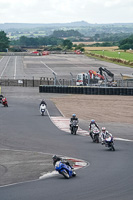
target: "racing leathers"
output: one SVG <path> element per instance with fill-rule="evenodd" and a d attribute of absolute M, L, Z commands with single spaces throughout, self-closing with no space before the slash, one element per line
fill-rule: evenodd
<path fill-rule="evenodd" d="M 72 123 L 74 120 L 77 121 L 77 125 L 79 121 L 77 117 L 72 117 L 70 120 L 70 129 L 72 124 Z"/>
<path fill-rule="evenodd" d="M 43 100 L 42 100 L 40 104 L 40 106 L 43 104 L 47 106 L 46 102 Z"/>
<path fill-rule="evenodd" d="M 107 131 L 101 131 L 100 135 L 102 142 L 103 145 L 105 141 L 105 138 L 111 136 L 112 138 L 112 134 Z"/>
<path fill-rule="evenodd" d="M 53 159 L 53 163 L 54 167 L 56 163 L 58 161 L 60 161 L 65 164 L 71 167 L 72 170 L 73 168 L 68 161 L 65 161 L 61 158 L 56 156 L 56 159 Z"/>
<path fill-rule="evenodd" d="M 96 122 L 92 123 L 90 123 L 89 128 L 89 132 L 92 139 L 92 134 L 93 130 L 95 127 L 98 128 L 99 132 L 100 130 L 100 129 L 98 125 L 97 126 Z"/>

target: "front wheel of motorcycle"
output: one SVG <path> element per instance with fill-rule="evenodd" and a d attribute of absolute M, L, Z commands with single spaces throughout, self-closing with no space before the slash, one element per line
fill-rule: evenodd
<path fill-rule="evenodd" d="M 111 146 L 112 151 L 115 151 L 114 145 L 112 143 Z"/>
<path fill-rule="evenodd" d="M 42 112 L 42 116 L 44 116 L 44 112 Z"/>
<path fill-rule="evenodd" d="M 76 136 L 76 128 L 74 128 L 74 133 Z"/>
<path fill-rule="evenodd" d="M 72 175 L 74 178 L 76 176 L 76 172 L 74 171 Z"/>
<path fill-rule="evenodd" d="M 73 128 L 71 128 L 71 134 L 73 134 Z"/>
<path fill-rule="evenodd" d="M 99 136 L 97 134 L 96 139 L 96 143 L 99 143 Z"/>
<path fill-rule="evenodd" d="M 62 171 L 61 174 L 67 179 L 69 179 L 70 178 L 68 173 L 64 171 Z"/>

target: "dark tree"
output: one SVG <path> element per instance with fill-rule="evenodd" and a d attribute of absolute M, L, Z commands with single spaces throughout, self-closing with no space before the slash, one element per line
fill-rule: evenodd
<path fill-rule="evenodd" d="M 9 48 L 9 44 L 10 42 L 8 37 L 7 37 L 5 32 L 4 31 L 0 31 L 0 51 L 5 51 L 7 47 L 8 48 Z"/>
<path fill-rule="evenodd" d="M 121 49 L 128 50 L 129 49 L 133 49 L 133 35 L 131 35 L 131 36 L 121 41 L 120 40 L 119 47 Z"/>
<path fill-rule="evenodd" d="M 63 47 L 65 47 L 67 49 L 71 49 L 73 45 L 71 41 L 66 39 L 66 40 L 63 41 Z"/>

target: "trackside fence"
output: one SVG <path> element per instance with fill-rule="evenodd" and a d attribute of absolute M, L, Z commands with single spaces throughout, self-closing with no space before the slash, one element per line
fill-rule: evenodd
<path fill-rule="evenodd" d="M 35 79 L 0 79 L 0 85 L 3 86 L 14 86 L 29 87 L 39 87 L 39 85 L 52 85 L 54 84 L 54 80 L 52 79 L 47 79 L 49 78 L 42 80 L 37 79 L 39 80 Z"/>
<path fill-rule="evenodd" d="M 39 87 L 41 85 L 77 85 L 76 84 L 74 81 L 70 80 L 60 79 L 56 80 L 56 84 L 55 83 L 55 82 L 54 78 L 46 78 L 46 77 L 42 79 L 36 79 L 33 77 L 34 78 L 26 79 L 27 78 L 23 79 L 23 78 L 18 79 L 14 79 L 8 78 L 10 79 L 3 78 L 5 79 L 0 79 L 0 86 L 15 86 L 30 87 Z"/>
<path fill-rule="evenodd" d="M 59 79 L 49 78 L 45 77 L 41 78 L 29 77 L 31 78 L 21 78 L 20 76 L 20 79 L 9 78 L 3 77 L 5 78 L 0 78 L 0 86 L 13 86 L 30 87 L 39 87 L 41 85 L 48 85 L 52 87 L 54 86 L 52 85 L 59 87 L 59 86 L 62 87 L 63 85 L 64 89 L 66 86 L 75 86 L 76 88 L 76 81 L 74 80 Z M 133 88 L 133 80 L 118 80 L 117 83 L 117 87 L 128 88 Z M 108 85 L 107 87 L 104 83 L 104 85 L 95 85 L 95 87 L 105 87 L 105 85 L 108 89 Z M 94 87 L 94 85 L 90 85 L 87 87 Z M 78 86 L 81 87 L 86 87 L 84 86 Z"/>

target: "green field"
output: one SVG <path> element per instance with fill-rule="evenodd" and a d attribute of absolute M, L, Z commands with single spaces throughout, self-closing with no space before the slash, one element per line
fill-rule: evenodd
<path fill-rule="evenodd" d="M 91 51 L 91 53 L 97 54 L 105 56 L 114 58 L 118 58 L 126 60 L 132 62 L 133 60 L 133 53 L 124 52 L 112 51 Z"/>

